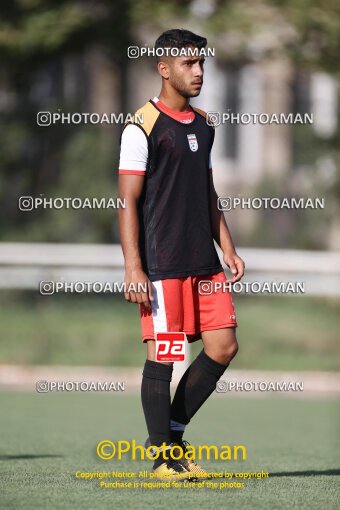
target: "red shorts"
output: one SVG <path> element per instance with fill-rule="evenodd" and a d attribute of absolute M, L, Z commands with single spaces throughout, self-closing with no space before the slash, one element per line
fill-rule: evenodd
<path fill-rule="evenodd" d="M 143 305 L 139 305 L 141 320 L 143 342 L 149 339 L 155 339 L 155 333 L 162 332 L 185 332 L 189 343 L 200 339 L 202 331 L 215 330 L 230 327 L 237 327 L 234 305 L 229 291 L 222 286 L 228 281 L 222 270 L 219 274 L 204 276 L 191 276 L 183 278 L 166 279 L 152 282 L 153 296 L 152 311 Z M 222 282 L 221 288 L 211 292 L 213 282 Z M 203 285 L 201 281 L 208 282 Z"/>

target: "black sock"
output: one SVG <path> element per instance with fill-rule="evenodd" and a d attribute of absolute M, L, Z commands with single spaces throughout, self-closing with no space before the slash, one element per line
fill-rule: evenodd
<path fill-rule="evenodd" d="M 142 404 L 150 440 L 151 445 L 160 446 L 163 442 L 170 443 L 170 407 L 171 403 L 170 388 L 170 383 L 172 376 L 173 366 L 160 363 L 154 361 L 146 360 L 144 367 L 141 389 L 141 394 Z"/>
<path fill-rule="evenodd" d="M 169 450 L 165 451 L 166 452 L 161 451 L 159 457 L 155 460 L 153 465 L 153 469 L 155 469 L 163 463 L 168 461 L 170 458 Z"/>
<path fill-rule="evenodd" d="M 171 419 L 181 424 L 187 425 L 191 419 L 215 389 L 216 384 L 227 368 L 229 364 L 224 365 L 217 362 L 208 356 L 203 349 L 191 364 L 183 375 L 179 383 L 171 405 Z M 183 431 L 171 430 L 171 441 L 178 442 L 182 441 Z"/>
<path fill-rule="evenodd" d="M 184 431 L 185 430 L 181 431 L 172 430 L 171 428 L 170 432 L 170 436 L 171 442 L 177 443 L 181 443 L 183 437 Z"/>

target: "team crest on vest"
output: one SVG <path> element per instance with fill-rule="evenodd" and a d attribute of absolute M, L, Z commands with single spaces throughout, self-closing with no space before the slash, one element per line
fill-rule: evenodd
<path fill-rule="evenodd" d="M 198 149 L 198 144 L 197 139 L 195 134 L 188 134 L 187 137 L 189 144 L 190 150 L 194 152 L 196 152 Z"/>

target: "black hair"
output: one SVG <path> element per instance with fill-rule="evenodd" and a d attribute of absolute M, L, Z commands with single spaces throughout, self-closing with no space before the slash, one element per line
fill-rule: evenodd
<path fill-rule="evenodd" d="M 179 48 L 177 49 L 185 48 L 189 46 L 199 49 L 205 48 L 207 44 L 207 39 L 196 34 L 188 30 L 182 29 L 172 29 L 164 32 L 158 37 L 155 43 L 155 49 L 160 48 Z M 160 60 L 159 56 L 156 60 Z"/>

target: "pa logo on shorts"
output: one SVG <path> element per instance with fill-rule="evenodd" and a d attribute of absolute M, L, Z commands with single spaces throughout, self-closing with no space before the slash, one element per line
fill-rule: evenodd
<path fill-rule="evenodd" d="M 198 149 L 198 144 L 197 139 L 195 134 L 188 134 L 187 136 L 189 144 L 191 151 L 196 152 Z"/>
<path fill-rule="evenodd" d="M 156 361 L 184 361 L 185 357 L 185 350 L 186 334 L 183 332 L 156 332 Z"/>

